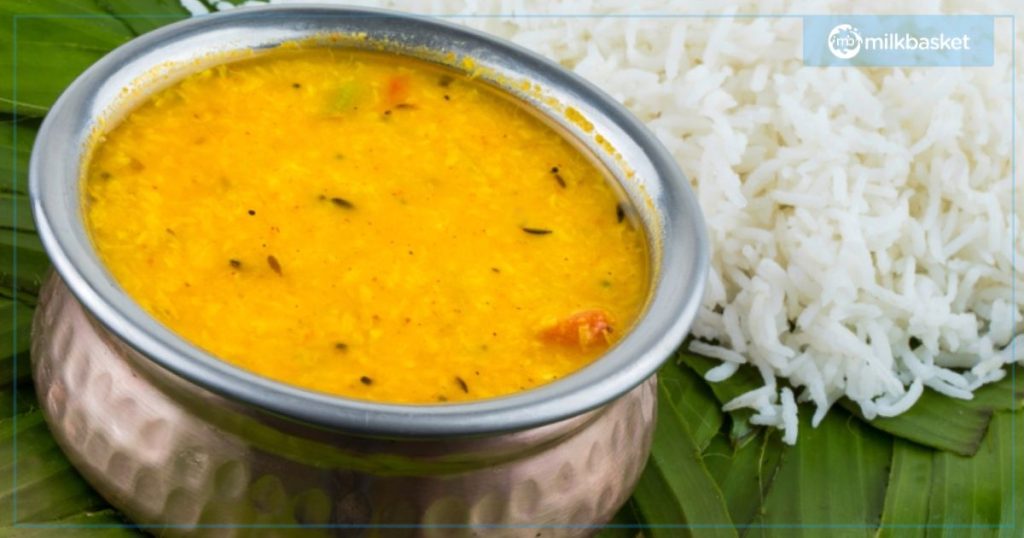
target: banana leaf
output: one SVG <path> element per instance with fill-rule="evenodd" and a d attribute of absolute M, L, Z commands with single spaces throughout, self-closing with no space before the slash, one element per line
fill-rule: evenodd
<path fill-rule="evenodd" d="M 0 423 L 10 419 L 15 415 L 19 415 L 35 411 L 38 407 L 36 397 L 34 392 L 30 386 L 26 385 L 17 388 L 10 386 L 0 389 L 0 405 L 5 411 L 0 417 Z"/>
<path fill-rule="evenodd" d="M 912 536 L 927 537 L 1018 537 L 1024 526 L 1024 413 L 1003 411 L 996 413 L 976 454 L 970 458 L 949 452 L 930 450 L 905 441 L 897 441 L 894 447 L 893 460 L 879 538 Z"/>
<path fill-rule="evenodd" d="M 20 298 L 20 294 L 25 293 L 33 295 L 37 294 L 42 283 L 49 271 L 50 263 L 40 241 L 34 233 L 15 231 L 0 231 L 0 290 L 7 290 L 6 298 Z M 0 219 L 5 211 L 0 207 Z"/>
<path fill-rule="evenodd" d="M 32 234 L 36 231 L 29 199 L 26 195 L 20 194 L 0 193 L 0 214 L 0 234 L 4 231 L 14 231 L 25 232 Z"/>
<path fill-rule="evenodd" d="M 122 22 L 126 26 L 133 36 L 138 36 L 176 21 L 190 17 L 188 11 L 183 8 L 179 0 L 94 0 L 98 8 L 108 15 Z"/>
<path fill-rule="evenodd" d="M 0 112 L 29 116 L 42 116 L 61 93 L 78 74 L 105 54 L 143 31 L 187 17 L 188 13 L 178 2 L 171 0 L 7 0 L 0 5 L 0 23 L 11 30 L 0 34 L 0 71 L 6 74 L 0 78 Z"/>
<path fill-rule="evenodd" d="M 718 484 L 725 498 L 732 520 L 740 527 L 751 524 L 757 515 L 761 515 L 765 497 L 772 485 L 781 459 L 783 448 L 780 435 L 774 431 L 766 431 L 763 435 L 759 435 L 755 441 L 735 448 L 724 433 L 715 437 L 703 455 L 702 460 L 709 472 Z"/>
<path fill-rule="evenodd" d="M 995 411 L 1019 408 L 1024 404 L 1024 383 L 1015 383 L 1013 367 L 1011 372 L 1001 381 L 976 389 L 973 400 L 964 400 L 949 398 L 928 390 L 923 393 L 920 399 L 909 411 L 895 417 L 880 417 L 867 422 L 872 426 L 898 437 L 932 447 L 966 456 L 973 455 L 979 447 Z M 856 415 L 860 416 L 858 405 L 843 399 L 839 404 Z"/>
<path fill-rule="evenodd" d="M 1024 490 L 1020 489 L 1022 482 L 1020 473 L 1024 471 L 1024 422 L 1010 413 L 1000 413 L 989 426 L 989 432 L 978 453 L 970 459 L 947 452 L 936 452 L 933 456 L 933 472 L 928 511 L 929 537 L 991 536 L 995 531 L 1016 532 L 1013 536 L 1019 536 L 1024 527 Z"/>
<path fill-rule="evenodd" d="M 932 480 L 932 461 L 934 450 L 900 439 L 894 440 L 893 455 L 882 518 L 878 538 L 925 537 L 927 533 L 928 509 Z"/>
<path fill-rule="evenodd" d="M 783 449 L 778 470 L 762 506 L 762 511 L 746 535 L 755 536 L 803 536 L 858 537 L 870 536 L 881 519 L 888 477 L 887 468 L 892 456 L 892 438 L 839 409 L 834 409 L 815 429 L 810 426 L 810 408 L 802 408 L 800 415 L 800 437 L 797 444 Z"/>
<path fill-rule="evenodd" d="M 711 390 L 720 403 L 724 404 L 742 394 L 758 388 L 763 384 L 760 375 L 756 373 L 754 369 L 749 367 L 741 367 L 735 374 L 725 381 L 717 383 L 710 383 Z M 730 439 L 733 444 L 739 446 L 749 441 L 760 432 L 760 428 L 754 426 L 749 423 L 749 418 L 753 415 L 753 411 L 749 409 L 738 409 L 727 413 L 730 419 Z M 680 350 L 676 355 L 677 362 L 690 368 L 703 378 L 710 369 L 720 364 L 717 360 Z"/>
<path fill-rule="evenodd" d="M 37 118 L 21 118 L 15 122 L 12 116 L 7 116 L 5 120 L 0 121 L 0 163 L 0 193 L 7 195 L 15 194 L 27 195 L 27 182 L 28 162 L 31 151 L 40 122 Z M 9 220 L 0 220 L 0 223 L 9 224 Z"/>
<path fill-rule="evenodd" d="M 945 397 L 929 390 L 925 391 L 918 403 L 907 412 L 896 417 L 878 417 L 867 422 L 870 426 L 884 431 L 894 436 L 943 450 L 947 450 L 963 455 L 970 455 L 977 451 L 994 411 L 1024 406 L 1024 383 L 1014 384 L 1012 368 L 1010 373 L 1001 381 L 983 387 L 977 390 L 972 400 L 962 400 Z M 712 391 L 722 404 L 737 396 L 762 385 L 761 380 L 753 368 L 744 366 L 731 377 L 723 382 L 710 384 Z M 702 375 L 720 362 L 715 360 L 688 353 L 681 353 L 677 355 L 681 363 L 689 366 Z M 856 404 L 844 398 L 838 401 L 840 406 L 860 418 L 864 418 Z M 740 441 L 752 431 L 733 425 L 733 441 Z M 753 413 L 744 410 L 729 413 L 734 421 L 745 421 Z"/>
<path fill-rule="evenodd" d="M 714 397 L 707 385 L 696 373 L 687 368 L 669 364 L 659 371 L 659 383 L 662 389 L 661 394 L 670 399 L 673 406 L 683 418 L 683 422 L 689 430 L 699 450 L 704 450 L 722 427 L 723 417 L 719 403 Z"/>
<path fill-rule="evenodd" d="M 35 226 L 27 193 L 28 160 L 39 124 L 38 120 L 21 118 L 17 122 L 8 116 L 0 129 L 0 169 L 6 176 L 0 188 L 0 297 L 22 300 L 31 304 L 50 266 L 49 261 L 35 232 Z"/>
<path fill-rule="evenodd" d="M 0 482 L 0 528 L 18 523 L 51 521 L 102 508 L 107 505 L 75 471 L 54 441 L 40 411 L 18 414 L 0 422 L 0 476 L 11 478 Z"/>
<path fill-rule="evenodd" d="M 4 390 L 14 383 L 29 379 L 29 355 L 31 323 L 34 310 L 30 306 L 11 301 L 0 300 L 0 390 Z"/>
<path fill-rule="evenodd" d="M 658 419 L 651 455 L 634 494 L 637 508 L 649 527 L 647 534 L 653 538 L 687 536 L 716 537 L 737 537 L 721 490 L 702 463 L 698 446 L 686 425 L 686 417 L 674 403 L 675 397 L 663 384 L 659 384 Z M 672 363 L 662 370 L 676 368 Z"/>

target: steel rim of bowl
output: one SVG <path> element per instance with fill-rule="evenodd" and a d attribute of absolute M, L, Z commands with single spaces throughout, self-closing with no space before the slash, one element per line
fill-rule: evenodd
<path fill-rule="evenodd" d="M 270 412 L 317 425 L 356 433 L 399 437 L 481 435 L 525 429 L 576 416 L 611 401 L 650 377 L 685 337 L 701 302 L 708 264 L 708 241 L 701 211 L 687 181 L 668 152 L 638 120 L 596 86 L 528 50 L 487 34 L 438 19 L 377 9 L 280 5 L 245 8 L 180 21 L 138 37 L 109 53 L 80 75 L 55 103 L 43 123 L 31 156 L 29 186 L 32 208 L 41 240 L 55 267 L 76 297 L 104 326 L 149 359 L 178 376 L 218 394 Z M 447 37 L 449 43 L 466 43 L 473 50 L 528 72 L 532 80 L 543 79 L 580 98 L 594 115 L 587 117 L 622 131 L 633 152 L 622 152 L 633 167 L 655 173 L 652 201 L 659 207 L 657 229 L 647 228 L 649 238 L 660 243 L 660 258 L 651 261 L 655 277 L 647 310 L 629 333 L 602 357 L 560 380 L 529 390 L 495 398 L 443 405 L 388 404 L 346 398 L 307 390 L 260 376 L 221 360 L 182 339 L 140 309 L 107 274 L 86 236 L 76 198 L 82 149 L 74 151 L 74 159 L 60 159 L 96 118 L 87 113 L 106 79 L 137 57 L 195 36 L 234 26 L 271 25 L 285 18 L 302 31 L 307 27 L 362 19 L 380 21 L 396 28 L 413 28 Z M 611 143 L 621 150 L 618 140 Z"/>

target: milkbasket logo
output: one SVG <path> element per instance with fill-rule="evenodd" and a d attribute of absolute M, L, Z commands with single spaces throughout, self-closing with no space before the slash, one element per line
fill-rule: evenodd
<path fill-rule="evenodd" d="M 849 24 L 839 24 L 832 29 L 828 36 L 828 46 L 829 50 L 836 58 L 843 59 L 849 59 L 854 57 L 859 53 L 864 40 L 857 29 Z"/>
<path fill-rule="evenodd" d="M 994 18 L 990 16 L 873 16 L 852 15 L 848 16 L 803 16 L 803 48 L 805 65 L 814 66 L 989 66 L 993 64 L 993 40 Z"/>

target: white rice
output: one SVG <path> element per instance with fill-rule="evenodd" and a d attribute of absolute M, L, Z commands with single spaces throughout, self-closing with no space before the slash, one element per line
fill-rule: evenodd
<path fill-rule="evenodd" d="M 642 17 L 638 14 L 722 14 L 718 2 L 478 1 L 350 2 L 453 16 L 452 20 L 502 36 L 544 55 L 596 83 L 641 118 L 673 154 L 690 179 L 705 215 L 712 244 L 712 265 L 707 293 L 693 331 L 691 350 L 723 361 L 706 378 L 720 382 L 747 362 L 758 369 L 766 385 L 726 404 L 725 409 L 752 408 L 752 422 L 783 428 L 786 443 L 797 438 L 797 400 L 813 402 L 815 426 L 839 397 L 849 397 L 867 418 L 897 415 L 911 408 L 926 388 L 957 398 L 971 399 L 973 389 L 1003 377 L 1010 362 L 1024 363 L 1024 293 L 1013 297 L 1012 288 L 1024 286 L 1024 270 L 1012 260 L 1024 260 L 1021 238 L 1024 189 L 1012 190 L 1011 154 L 1023 155 L 1021 138 L 1011 149 L 1011 129 L 1024 123 L 1024 107 L 1011 119 L 1010 20 L 997 19 L 995 66 L 982 68 L 814 68 L 801 65 L 801 21 L 797 18 Z M 1014 3 L 914 1 L 858 2 L 773 2 L 751 4 L 738 12 L 818 14 L 1013 13 Z M 1024 28 L 1017 26 L 1017 49 L 1024 52 Z M 184 0 L 193 13 L 205 11 L 195 0 Z M 1024 72 L 1023 52 L 1017 62 L 1018 80 Z M 594 14 L 633 15 L 629 17 L 598 17 Z"/>

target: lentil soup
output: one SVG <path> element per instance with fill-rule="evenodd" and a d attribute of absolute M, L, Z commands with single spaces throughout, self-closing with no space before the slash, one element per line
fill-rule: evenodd
<path fill-rule="evenodd" d="M 514 102 L 469 77 L 425 62 L 388 55 L 327 48 L 282 50 L 200 71 L 153 95 L 95 142 L 84 177 L 85 219 L 96 250 L 122 288 L 150 314 L 183 337 L 226 361 L 273 379 L 327 393 L 384 402 L 419 403 L 471 400 L 519 392 L 566 376 L 602 355 L 637 319 L 647 299 L 649 274 L 646 238 L 602 170 L 551 127 Z"/>

